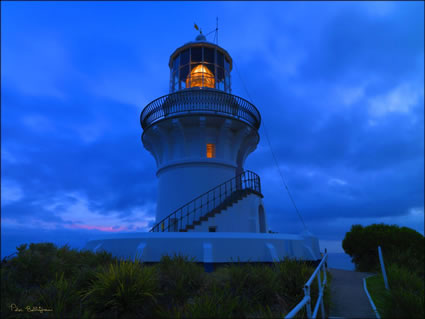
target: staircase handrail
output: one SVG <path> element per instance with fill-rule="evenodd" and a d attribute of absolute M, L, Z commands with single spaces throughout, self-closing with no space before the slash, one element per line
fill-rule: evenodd
<path fill-rule="evenodd" d="M 213 209 L 217 207 L 234 194 L 233 189 L 233 181 L 235 181 L 235 191 L 246 189 L 250 189 L 254 193 L 262 197 L 261 190 L 260 177 L 255 173 L 251 171 L 247 170 L 236 176 L 226 181 L 204 193 L 200 195 L 194 199 L 175 210 L 170 214 L 159 222 L 154 226 L 152 228 L 149 232 L 170 231 L 171 222 L 169 222 L 166 230 L 164 226 L 160 229 L 161 225 L 164 225 L 165 221 L 170 221 L 170 219 L 177 215 L 178 212 L 182 212 L 186 207 L 190 207 L 191 204 L 196 203 L 197 200 L 201 199 L 201 205 L 199 208 L 203 208 L 202 202 L 202 198 L 207 197 L 208 201 L 207 206 L 209 202 L 209 195 L 224 186 L 225 186 L 225 193 L 222 200 Z M 196 214 L 196 206 L 195 209 L 189 212 L 183 217 L 181 213 L 180 220 L 184 218 L 189 219 L 190 214 Z M 230 182 L 230 193 L 227 197 L 227 186 Z M 245 182 L 245 188 L 243 188 L 243 182 Z M 222 193 L 220 193 L 220 200 L 222 197 Z M 246 175 L 249 178 L 243 179 Z M 173 231 L 177 231 L 183 228 L 178 229 Z M 246 184 L 249 182 L 248 187 Z M 214 204 L 215 202 L 215 196 L 214 198 Z M 238 186 L 238 181 L 239 183 L 239 189 Z M 208 213 L 207 211 L 204 215 Z"/>

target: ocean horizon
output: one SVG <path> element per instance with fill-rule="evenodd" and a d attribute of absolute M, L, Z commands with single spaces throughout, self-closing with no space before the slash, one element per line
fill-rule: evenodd
<path fill-rule="evenodd" d="M 339 269 L 354 271 L 355 270 L 355 266 L 352 262 L 350 256 L 344 253 L 328 253 L 328 268 L 332 268 Z"/>

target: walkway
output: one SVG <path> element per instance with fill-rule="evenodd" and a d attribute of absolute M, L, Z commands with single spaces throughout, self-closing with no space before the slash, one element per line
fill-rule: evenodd
<path fill-rule="evenodd" d="M 369 273 L 365 273 L 345 270 L 337 269 L 328 269 L 333 277 L 330 285 L 331 295 L 331 305 L 329 319 L 336 318 L 376 318 L 367 296 L 364 290 L 363 283 L 363 278 L 369 276 Z"/>

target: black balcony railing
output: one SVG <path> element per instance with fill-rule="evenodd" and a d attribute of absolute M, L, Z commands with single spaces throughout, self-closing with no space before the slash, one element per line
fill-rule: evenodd
<path fill-rule="evenodd" d="M 207 192 L 201 195 L 179 208 L 155 225 L 149 232 L 163 232 L 184 231 L 191 227 L 193 229 L 194 223 L 199 225 L 201 220 L 213 212 L 218 213 L 237 201 L 241 199 L 243 194 L 254 193 L 262 197 L 261 190 L 260 177 L 256 174 L 250 171 L 246 171 L 241 174 L 219 185 Z"/>
<path fill-rule="evenodd" d="M 214 89 L 202 89 L 197 88 L 193 89 L 187 89 L 166 95 L 154 100 L 145 107 L 140 116 L 141 125 L 144 130 L 156 122 L 163 119 L 191 114 L 212 114 L 225 116 L 234 118 L 244 122 L 252 126 L 257 129 L 260 127 L 261 117 L 259 112 L 254 105 L 243 98 Z"/>

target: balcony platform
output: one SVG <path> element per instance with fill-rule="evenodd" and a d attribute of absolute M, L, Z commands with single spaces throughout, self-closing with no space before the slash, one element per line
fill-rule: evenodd
<path fill-rule="evenodd" d="M 184 116 L 192 115 L 196 114 L 221 116 L 241 121 L 249 125 L 258 130 L 261 122 L 261 117 L 259 112 L 255 106 L 248 101 L 238 96 L 227 93 L 216 89 L 204 88 L 191 88 L 178 91 L 161 97 L 149 103 L 142 111 L 140 117 L 140 122 L 142 127 L 145 131 L 154 124 L 162 120 Z"/>
<path fill-rule="evenodd" d="M 95 239 L 89 240 L 83 249 L 98 252 L 104 250 L 119 258 L 134 260 L 136 258 L 143 262 L 159 262 L 162 256 L 178 254 L 194 258 L 194 261 L 206 264 L 211 264 L 235 262 L 257 262 L 268 263 L 281 260 L 285 257 L 315 262 L 321 258 L 318 239 L 309 233 L 305 233 L 298 235 L 289 234 L 271 233 L 204 232 L 141 232 L 139 233 L 128 233 L 106 236 Z"/>

